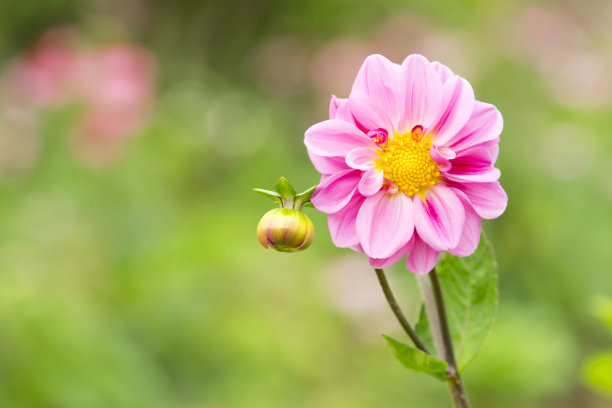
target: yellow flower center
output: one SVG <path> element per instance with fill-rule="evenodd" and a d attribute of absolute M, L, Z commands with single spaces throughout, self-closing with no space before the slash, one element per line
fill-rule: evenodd
<path fill-rule="evenodd" d="M 431 141 L 431 136 L 424 136 L 420 127 L 415 127 L 411 133 L 403 134 L 396 133 L 394 138 L 389 138 L 386 146 L 379 146 L 384 149 L 377 152 L 380 158 L 376 160 L 376 168 L 384 170 L 384 176 L 392 185 L 396 185 L 398 189 L 412 198 L 418 193 L 423 193 L 430 187 L 436 184 L 440 174 L 436 162 L 430 157 Z"/>

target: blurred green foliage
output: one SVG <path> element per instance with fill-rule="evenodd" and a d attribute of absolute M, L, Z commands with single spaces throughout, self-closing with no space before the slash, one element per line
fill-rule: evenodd
<path fill-rule="evenodd" d="M 612 350 L 609 349 L 598 353 L 588 358 L 583 367 L 583 374 L 586 384 L 594 389 L 606 394 L 612 397 Z M 598 296 L 593 299 L 592 306 L 593 314 L 604 323 L 612 334 L 612 299 L 602 296 Z"/>
<path fill-rule="evenodd" d="M 609 87 L 598 73 L 612 63 L 605 47 L 612 39 L 607 2 L 452 1 L 382 0 L 357 4 L 346 0 L 284 1 L 160 1 L 33 0 L 0 2 L 0 56 L 4 63 L 27 51 L 46 30 L 68 24 L 92 42 L 131 41 L 145 46 L 157 57 L 160 84 L 154 116 L 144 132 L 129 140 L 126 151 L 116 160 L 103 166 L 85 166 L 71 154 L 69 135 L 76 114 L 68 108 L 47 111 L 41 120 L 37 160 L 24 170 L 2 169 L 0 194 L 0 407 L 139 407 L 311 408 L 316 407 L 442 407 L 450 404 L 447 392 L 438 381 L 406 371 L 392 359 L 379 332 L 403 339 L 362 256 L 332 247 L 324 216 L 306 208 L 316 227 L 314 245 L 306 252 L 287 255 L 263 251 L 255 237 L 256 222 L 272 205 L 251 191 L 251 187 L 270 187 L 279 176 L 286 176 L 302 191 L 318 181 L 302 144 L 304 129 L 325 118 L 330 93 L 345 96 L 364 56 L 379 51 L 397 62 L 414 51 L 446 63 L 472 82 L 478 99 L 497 105 L 506 119 L 498 165 L 510 202 L 501 219 L 484 223 L 500 267 L 500 311 L 487 345 L 464 376 L 474 407 L 609 407 L 610 401 L 580 385 L 581 360 L 610 344 L 609 335 L 589 316 L 588 301 L 594 294 L 612 293 L 612 218 L 611 105 Z M 389 273 L 409 316 L 415 321 L 419 301 L 413 278 L 400 264 Z M 612 372 L 599 373 L 608 382 Z"/>

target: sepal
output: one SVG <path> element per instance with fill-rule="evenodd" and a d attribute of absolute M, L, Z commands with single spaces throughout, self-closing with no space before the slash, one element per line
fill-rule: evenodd
<path fill-rule="evenodd" d="M 281 205 L 282 201 L 281 195 L 273 191 L 261 189 L 253 188 L 253 192 L 254 191 L 267 197 L 271 199 L 280 205 Z"/>
<path fill-rule="evenodd" d="M 304 207 L 307 206 L 313 207 L 310 201 L 312 194 L 317 187 L 317 184 L 309 189 L 297 195 L 294 200 L 294 208 L 297 210 L 302 210 L 300 209 Z"/>
<path fill-rule="evenodd" d="M 263 195 L 273 200 L 282 208 L 294 209 L 299 211 L 304 207 L 308 206 L 313 207 L 310 201 L 312 194 L 317 187 L 316 185 L 303 192 L 298 194 L 290 182 L 286 178 L 282 177 L 275 184 L 275 191 L 255 188 L 253 190 L 258 193 Z"/>
<path fill-rule="evenodd" d="M 297 192 L 290 182 L 284 177 L 280 177 L 278 181 L 276 182 L 275 187 L 276 191 L 279 193 L 283 200 L 292 199 L 296 196 Z"/>

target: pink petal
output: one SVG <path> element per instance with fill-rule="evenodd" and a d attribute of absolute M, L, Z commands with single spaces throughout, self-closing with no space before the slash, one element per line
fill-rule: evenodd
<path fill-rule="evenodd" d="M 364 196 L 372 196 L 380 190 L 382 186 L 384 177 L 382 171 L 374 168 L 372 168 L 364 172 L 359 182 L 358 189 L 360 193 Z"/>
<path fill-rule="evenodd" d="M 442 172 L 448 171 L 452 167 L 451 160 L 455 158 L 456 156 L 453 150 L 447 147 L 433 145 L 430 150 L 430 155 L 433 160 L 439 164 L 438 169 Z"/>
<path fill-rule="evenodd" d="M 323 174 L 330 174 L 349 169 L 345 161 L 344 157 L 340 156 L 328 156 L 330 157 L 316 155 L 307 149 L 308 155 L 313 165 L 317 171 Z"/>
<path fill-rule="evenodd" d="M 340 104 L 340 99 L 335 96 L 337 95 L 332 95 L 330 102 L 329 111 L 329 119 L 335 119 L 338 108 Z"/>
<path fill-rule="evenodd" d="M 448 160 L 452 160 L 456 158 L 457 156 L 453 149 L 443 146 L 437 146 L 436 144 L 436 149 L 438 153 Z"/>
<path fill-rule="evenodd" d="M 442 185 L 436 185 L 427 191 L 424 199 L 419 195 L 414 196 L 414 220 L 416 229 L 421 239 L 433 248 L 439 251 L 447 251 L 451 248 L 456 247 L 459 242 L 464 225 L 465 219 L 465 212 L 462 203 L 453 190 Z"/>
<path fill-rule="evenodd" d="M 431 63 L 431 64 L 434 69 L 439 76 L 442 82 L 443 83 L 447 81 L 450 77 L 454 76 L 454 74 L 452 70 L 445 65 L 437 61 L 435 61 Z"/>
<path fill-rule="evenodd" d="M 454 248 L 449 250 L 450 254 L 463 257 L 471 255 L 476 249 L 480 240 L 481 230 L 481 217 L 475 212 L 470 203 L 462 199 L 466 215 L 465 225 L 458 245 Z"/>
<path fill-rule="evenodd" d="M 403 132 L 407 132 L 415 126 L 420 125 L 425 128 L 429 128 L 439 116 L 442 108 L 443 96 L 443 86 L 439 76 L 426 58 L 421 55 L 414 54 L 405 59 L 401 67 L 404 72 L 405 93 L 404 114 L 399 130 Z"/>
<path fill-rule="evenodd" d="M 373 142 L 362 132 L 354 125 L 344 121 L 336 119 L 331 119 L 315 124 L 308 129 L 305 134 L 305 144 L 308 149 L 319 156 L 343 156 L 353 149 L 359 147 L 375 146 Z"/>
<path fill-rule="evenodd" d="M 446 145 L 449 140 L 459 132 L 468 121 L 474 109 L 475 99 L 473 90 L 470 84 L 466 80 L 455 75 L 447 80 L 443 86 L 443 95 L 441 115 L 432 130 L 434 143 L 440 145 Z"/>
<path fill-rule="evenodd" d="M 445 177 L 450 180 L 461 182 L 469 181 L 474 182 L 485 182 L 496 181 L 500 176 L 500 171 L 493 166 L 499 152 L 499 148 L 498 144 L 488 145 L 485 143 L 470 148 L 461 152 L 456 159 L 451 160 L 452 165 L 452 169 L 444 173 Z"/>
<path fill-rule="evenodd" d="M 493 165 L 497 159 L 499 151 L 499 142 L 500 140 L 498 136 L 497 138 L 492 139 L 473 146 L 467 147 L 457 152 L 457 156 L 464 156 L 476 154 L 488 159 Z"/>
<path fill-rule="evenodd" d="M 336 112 L 335 118 L 342 120 L 357 126 L 352 111 L 351 111 L 348 98 L 340 100 L 338 108 Z"/>
<path fill-rule="evenodd" d="M 349 248 L 352 249 L 352 250 L 360 253 L 364 253 L 363 249 L 360 244 L 355 244 L 357 245 L 353 245 Z"/>
<path fill-rule="evenodd" d="M 500 113 L 495 106 L 476 100 L 472 114 L 465 126 L 454 136 L 448 142 L 449 146 L 459 153 L 473 146 L 481 144 L 498 138 L 503 128 L 503 119 Z"/>
<path fill-rule="evenodd" d="M 379 103 L 372 97 L 360 91 L 353 91 L 350 96 L 348 104 L 356 124 L 365 133 L 372 129 L 381 128 L 386 129 L 389 135 L 395 134 L 394 133 L 395 128 L 392 121 Z"/>
<path fill-rule="evenodd" d="M 381 191 L 365 200 L 357 216 L 357 234 L 364 251 L 368 256 L 381 259 L 389 257 L 409 241 L 412 236 L 414 228 L 413 209 L 412 199 L 402 193 L 391 194 L 385 191 Z"/>
<path fill-rule="evenodd" d="M 414 244 L 412 250 L 409 254 L 406 261 L 406 266 L 409 271 L 416 274 L 428 274 L 435 266 L 439 257 L 440 253 L 428 245 L 417 235 L 414 238 Z"/>
<path fill-rule="evenodd" d="M 387 268 L 392 266 L 398 262 L 409 253 L 412 249 L 414 238 L 405 245 L 388 258 L 380 259 L 370 257 L 369 260 L 370 265 L 374 268 Z"/>
<path fill-rule="evenodd" d="M 403 101 L 403 95 L 401 95 L 401 85 L 402 77 L 399 65 L 393 63 L 381 55 L 370 55 L 364 62 L 358 73 L 351 92 L 360 92 L 369 95 L 376 106 L 380 107 L 382 111 L 386 112 L 394 127 L 397 127 L 402 113 Z"/>
<path fill-rule="evenodd" d="M 355 125 L 355 121 L 348 105 L 348 98 L 338 98 L 333 94 L 330 104 L 330 119 L 338 119 Z"/>
<path fill-rule="evenodd" d="M 506 193 L 498 181 L 484 183 L 450 183 L 449 186 L 458 189 L 464 193 L 478 215 L 483 218 L 490 219 L 496 218 L 502 214 L 506 209 L 508 198 Z"/>
<path fill-rule="evenodd" d="M 345 162 L 348 166 L 355 169 L 363 170 L 367 170 L 372 169 L 375 165 L 375 160 L 379 158 L 374 148 L 366 147 L 362 147 L 350 150 L 346 156 Z"/>
<path fill-rule="evenodd" d="M 330 177 L 323 179 L 313 194 L 311 200 L 315 208 L 320 211 L 329 214 L 335 213 L 345 207 L 355 192 L 361 177 L 361 171 L 350 169 L 331 175 Z"/>
<path fill-rule="evenodd" d="M 497 138 L 498 139 L 493 139 L 497 141 L 496 143 L 492 145 L 487 147 L 487 152 L 489 159 L 493 165 L 495 163 L 498 157 L 499 153 L 499 139 Z M 478 145 L 481 146 L 483 145 Z"/>
<path fill-rule="evenodd" d="M 499 169 L 492 167 L 494 160 L 497 156 L 498 148 L 497 144 L 479 149 L 472 150 L 467 154 L 463 154 L 452 160 L 452 168 L 443 174 L 449 180 L 460 182 L 489 182 L 498 180 L 501 174 Z"/>
<path fill-rule="evenodd" d="M 494 164 L 498 156 L 499 152 L 499 138 L 492 139 L 493 140 L 476 145 L 462 151 L 458 156 L 462 157 L 462 158 L 470 156 L 471 157 L 476 157 L 481 160 L 489 162 L 492 166 Z"/>
<path fill-rule="evenodd" d="M 344 248 L 349 248 L 359 243 L 356 230 L 356 222 L 357 214 L 365 198 L 355 194 L 351 200 L 344 208 L 337 212 L 328 216 L 328 224 L 332 241 L 337 247 Z"/>
<path fill-rule="evenodd" d="M 334 177 L 336 173 L 332 174 L 321 174 L 320 181 L 319 180 L 319 185 L 323 185 L 329 180 L 333 177 Z"/>
<path fill-rule="evenodd" d="M 458 168 L 456 172 L 454 167 L 451 173 L 445 173 L 445 177 L 450 180 L 457 182 L 482 182 L 482 183 L 495 181 L 499 179 L 501 175 L 501 173 L 499 169 L 492 167 L 487 168 L 474 169 L 467 171 L 465 170 L 459 171 Z"/>

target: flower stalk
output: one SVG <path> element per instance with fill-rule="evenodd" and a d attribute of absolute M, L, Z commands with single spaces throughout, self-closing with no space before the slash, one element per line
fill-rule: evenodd
<path fill-rule="evenodd" d="M 393 294 L 383 269 L 375 268 L 375 270 L 377 277 L 386 299 L 390 307 L 400 324 L 417 348 L 427 354 L 431 354 L 424 344 L 422 342 L 407 320 L 397 302 Z"/>
<path fill-rule="evenodd" d="M 448 364 L 447 374 L 449 387 L 455 408 L 469 408 L 467 397 L 459 372 L 454 353 L 442 292 L 437 273 L 435 268 L 427 275 L 418 275 L 418 281 L 422 291 L 424 300 L 425 308 L 432 332 L 436 348 L 440 357 L 444 359 Z"/>

